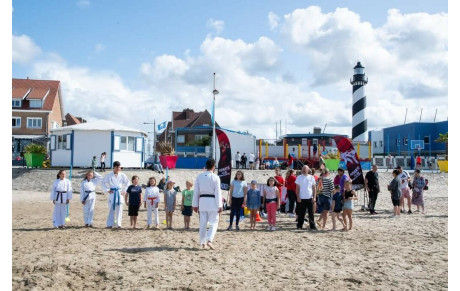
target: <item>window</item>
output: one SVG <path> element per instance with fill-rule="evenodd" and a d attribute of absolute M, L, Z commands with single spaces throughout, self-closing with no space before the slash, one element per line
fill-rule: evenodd
<path fill-rule="evenodd" d="M 42 118 L 27 118 L 27 128 L 42 128 Z"/>
<path fill-rule="evenodd" d="M 377 142 L 374 142 L 374 146 L 376 149 L 377 145 Z"/>
<path fill-rule="evenodd" d="M 58 137 L 58 147 L 56 148 L 61 149 L 67 149 L 67 135 L 61 135 L 59 136 Z"/>
<path fill-rule="evenodd" d="M 378 142 L 380 143 L 380 147 L 383 147 L 383 141 Z"/>
<path fill-rule="evenodd" d="M 184 143 L 185 141 L 185 135 L 178 135 L 177 138 L 177 143 Z"/>
<path fill-rule="evenodd" d="M 29 106 L 31 108 L 41 108 L 42 106 L 42 101 L 40 100 L 30 100 L 29 103 L 30 101 Z"/>
<path fill-rule="evenodd" d="M 208 136 L 209 135 L 195 135 L 195 141 L 198 141 Z"/>
<path fill-rule="evenodd" d="M 12 117 L 12 127 L 15 128 L 20 128 L 21 126 L 21 118 L 19 117 Z"/>
<path fill-rule="evenodd" d="M 54 121 L 52 121 L 52 129 L 60 128 L 59 127 L 59 126 L 58 122 Z"/>
<path fill-rule="evenodd" d="M 21 100 L 12 100 L 12 107 L 21 107 Z"/>
<path fill-rule="evenodd" d="M 135 151 L 135 138 L 133 137 L 121 136 L 120 139 L 120 145 L 119 150 Z"/>
<path fill-rule="evenodd" d="M 405 137 L 403 138 L 404 144 L 404 145 L 408 145 L 408 139 L 409 138 Z"/>
<path fill-rule="evenodd" d="M 425 144 L 429 144 L 430 142 L 430 136 L 425 136 L 424 138 L 424 142 Z"/>

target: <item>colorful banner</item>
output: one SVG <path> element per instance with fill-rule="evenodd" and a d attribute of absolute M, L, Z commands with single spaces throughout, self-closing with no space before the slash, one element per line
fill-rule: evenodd
<path fill-rule="evenodd" d="M 225 132 L 219 129 L 216 129 L 217 140 L 218 140 L 220 151 L 220 156 L 217 168 L 218 168 L 218 175 L 221 181 L 221 190 L 229 190 L 231 178 L 231 151 L 230 142 Z"/>
<path fill-rule="evenodd" d="M 348 139 L 341 136 L 335 136 L 334 139 L 337 145 L 337 147 L 340 152 L 341 159 L 345 162 L 348 173 L 351 180 L 352 178 L 352 184 L 364 185 L 364 178 L 362 170 L 357 153 L 352 144 Z"/>

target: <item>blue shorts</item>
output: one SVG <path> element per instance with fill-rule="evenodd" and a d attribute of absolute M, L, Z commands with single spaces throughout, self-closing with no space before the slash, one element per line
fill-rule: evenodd
<path fill-rule="evenodd" d="M 343 209 L 348 209 L 352 210 L 354 206 L 353 200 L 346 200 L 343 205 Z"/>
<path fill-rule="evenodd" d="M 329 211 L 331 208 L 331 203 L 330 198 L 323 195 L 320 195 L 318 196 L 319 200 L 319 205 L 323 210 L 324 211 Z"/>
<path fill-rule="evenodd" d="M 256 203 L 254 204 L 248 204 L 247 207 L 249 210 L 259 210 L 260 206 L 261 205 Z"/>

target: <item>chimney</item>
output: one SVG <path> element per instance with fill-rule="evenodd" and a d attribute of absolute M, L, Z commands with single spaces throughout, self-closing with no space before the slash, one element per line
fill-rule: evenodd
<path fill-rule="evenodd" d="M 313 129 L 313 133 L 316 134 L 321 134 L 321 128 L 319 127 L 314 127 Z"/>
<path fill-rule="evenodd" d="M 188 108 L 184 110 L 185 114 L 185 119 L 188 120 L 192 118 L 192 113 L 193 115 L 194 111 L 195 110 L 191 109 Z"/>

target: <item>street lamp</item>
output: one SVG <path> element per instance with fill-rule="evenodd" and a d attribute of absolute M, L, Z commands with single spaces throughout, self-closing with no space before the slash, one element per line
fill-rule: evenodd
<path fill-rule="evenodd" d="M 212 156 L 215 161 L 216 159 L 216 139 L 215 134 L 216 136 L 215 129 L 215 98 L 219 93 L 219 92 L 215 87 L 215 72 L 214 74 L 214 90 L 212 91 L 213 95 L 213 109 L 212 116 L 213 128 L 212 151 Z"/>
<path fill-rule="evenodd" d="M 153 139 L 153 153 L 157 152 L 156 151 L 156 127 L 155 118 L 153 123 L 149 122 L 145 122 L 142 124 L 153 124 L 154 126 L 154 130 L 153 134 L 154 132 Z"/>

